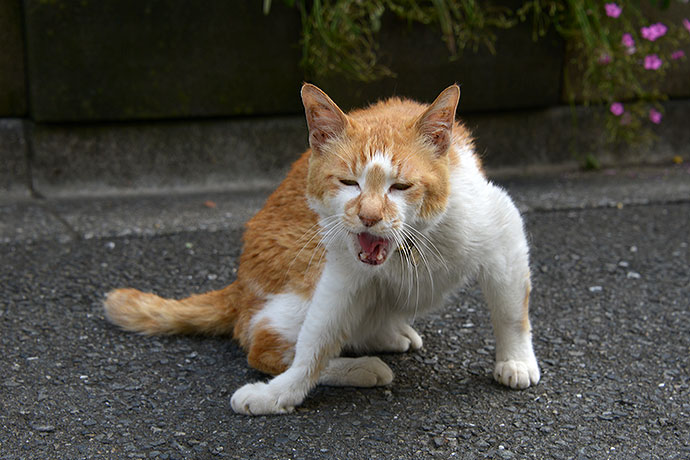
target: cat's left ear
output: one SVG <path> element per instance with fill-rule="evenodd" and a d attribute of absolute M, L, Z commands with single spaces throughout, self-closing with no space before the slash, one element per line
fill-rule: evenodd
<path fill-rule="evenodd" d="M 460 89 L 458 85 L 454 84 L 443 91 L 419 118 L 416 122 L 415 125 L 420 135 L 424 136 L 435 148 L 438 155 L 444 155 L 450 146 L 452 135 L 452 130 L 455 119 L 455 115 L 460 95 Z"/>
<path fill-rule="evenodd" d="M 302 88 L 301 95 L 305 110 L 306 117 L 309 130 L 309 143 L 313 151 L 321 152 L 324 145 L 329 141 L 340 136 L 343 132 L 348 123 L 347 117 L 337 105 L 321 90 L 317 87 L 309 83 L 305 83 Z"/>

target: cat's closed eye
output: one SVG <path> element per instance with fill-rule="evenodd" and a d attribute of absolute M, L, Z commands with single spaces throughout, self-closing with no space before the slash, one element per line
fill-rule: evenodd
<path fill-rule="evenodd" d="M 347 186 L 356 186 L 358 187 L 359 185 L 357 181 L 346 179 L 339 179 L 340 183 Z"/>
<path fill-rule="evenodd" d="M 395 183 L 389 188 L 392 190 L 403 191 L 407 190 L 412 187 L 412 184 L 402 183 Z"/>

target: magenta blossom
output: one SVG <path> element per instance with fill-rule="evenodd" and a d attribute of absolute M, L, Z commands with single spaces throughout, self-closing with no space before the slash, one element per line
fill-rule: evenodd
<path fill-rule="evenodd" d="M 686 29 L 690 32 L 690 20 L 686 18 L 685 17 L 682 21 L 683 24 Z"/>
<path fill-rule="evenodd" d="M 615 3 L 606 3 L 605 5 L 605 9 L 607 16 L 614 18 L 618 18 L 622 12 L 622 8 L 620 7 Z"/>
<path fill-rule="evenodd" d="M 680 59 L 685 57 L 685 54 L 683 50 L 675 50 L 671 55 L 671 59 L 676 60 Z"/>
<path fill-rule="evenodd" d="M 660 68 L 662 64 L 662 63 L 661 59 L 655 54 L 651 54 L 653 55 L 649 55 L 645 56 L 644 63 L 644 68 L 648 70 L 656 70 Z"/>
<path fill-rule="evenodd" d="M 612 59 L 611 60 L 611 56 L 605 53 L 602 53 L 598 59 L 598 63 L 604 65 L 610 63 Z"/>
<path fill-rule="evenodd" d="M 649 119 L 655 124 L 660 124 L 662 119 L 662 114 L 658 111 L 652 108 L 649 112 Z"/>
<path fill-rule="evenodd" d="M 667 31 L 667 27 L 661 23 L 651 24 L 649 27 L 641 27 L 641 35 L 646 39 L 650 41 L 654 41 L 659 38 L 665 35 Z"/>
<path fill-rule="evenodd" d="M 610 107 L 610 111 L 613 115 L 618 116 L 622 115 L 624 112 L 624 108 L 623 104 L 618 102 L 613 102 Z"/>
<path fill-rule="evenodd" d="M 630 48 L 634 47 L 635 46 L 635 42 L 631 34 L 627 33 L 624 33 L 622 37 L 622 43 L 625 47 Z"/>

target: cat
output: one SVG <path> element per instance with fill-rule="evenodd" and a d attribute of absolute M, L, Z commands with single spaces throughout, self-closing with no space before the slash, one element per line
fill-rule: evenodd
<path fill-rule="evenodd" d="M 125 329 L 146 334 L 199 333 L 232 335 L 247 353 L 249 365 L 274 377 L 267 382 L 248 383 L 234 392 L 230 404 L 237 413 L 256 415 L 292 412 L 317 384 L 367 387 L 391 384 L 393 372 L 381 359 L 366 354 L 420 350 L 423 340 L 410 324 L 416 316 L 442 306 L 446 295 L 477 278 L 489 306 L 496 343 L 495 381 L 513 388 L 526 388 L 538 382 L 541 375 L 533 349 L 529 316 L 530 274 L 527 243 L 521 216 L 505 191 L 487 180 L 467 129 L 454 119 L 461 91 L 457 84 L 446 88 L 430 106 L 397 97 L 345 114 L 321 89 L 305 82 L 301 91 L 309 134 L 309 149 L 294 163 L 287 176 L 245 228 L 237 279 L 226 288 L 175 301 L 128 288 L 109 292 L 104 303 L 107 319 Z"/>

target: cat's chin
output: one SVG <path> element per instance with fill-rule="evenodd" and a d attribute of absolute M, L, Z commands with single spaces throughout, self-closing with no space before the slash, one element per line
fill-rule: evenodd
<path fill-rule="evenodd" d="M 371 234 L 367 232 L 362 232 L 355 235 L 355 248 L 358 260 L 366 264 L 375 266 L 384 264 L 391 251 L 391 241 L 383 237 Z"/>

